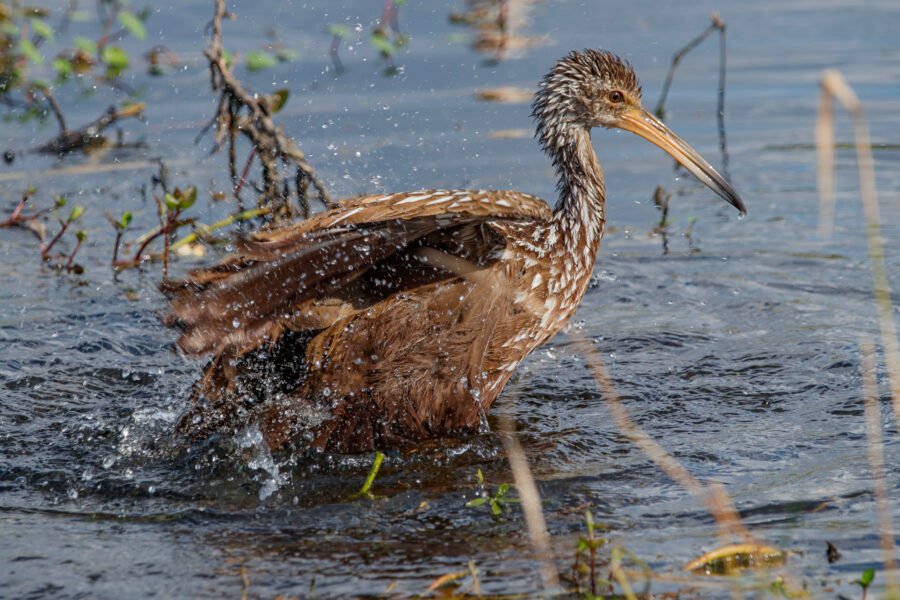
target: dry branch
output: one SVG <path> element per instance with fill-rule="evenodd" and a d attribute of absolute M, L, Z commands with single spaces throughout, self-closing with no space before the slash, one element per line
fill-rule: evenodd
<path fill-rule="evenodd" d="M 52 95 L 45 93 L 46 98 L 58 120 L 61 131 L 54 139 L 34 149 L 35 152 L 50 154 L 65 154 L 77 150 L 86 149 L 105 144 L 106 140 L 102 132 L 119 121 L 128 118 L 140 118 L 145 107 L 145 103 L 139 103 L 126 106 L 119 110 L 112 106 L 107 109 L 100 117 L 88 124 L 74 131 L 68 131 L 61 112 Z"/>
<path fill-rule="evenodd" d="M 711 21 L 709 26 L 702 32 L 674 54 L 656 106 L 653 112 L 661 119 L 665 120 L 665 104 L 677 68 L 684 57 L 698 46 L 711 34 L 715 31 L 719 31 L 719 65 L 717 99 L 717 122 L 720 150 L 722 158 L 722 171 L 725 178 L 730 181 L 728 169 L 729 160 L 724 119 L 726 64 L 726 49 L 727 45 L 726 34 L 727 25 L 715 11 L 710 17 Z"/>
<path fill-rule="evenodd" d="M 222 25 L 224 18 L 234 18 L 226 9 L 225 0 L 215 0 L 215 11 L 211 26 L 212 33 L 209 45 L 204 53 L 209 62 L 212 89 L 221 93 L 214 121 L 216 128 L 216 149 L 228 140 L 229 167 L 235 189 L 239 192 L 239 181 L 236 165 L 236 139 L 239 132 L 249 139 L 263 168 L 263 184 L 257 206 L 270 212 L 274 218 L 291 218 L 293 214 L 290 198 L 290 184 L 292 180 L 302 216 L 309 216 L 307 188 L 310 183 L 316 190 L 319 200 L 328 208 L 335 206 L 326 189 L 293 140 L 271 119 L 275 108 L 271 98 L 249 92 L 232 73 L 225 58 L 222 37 Z M 293 177 L 288 177 L 286 171 L 295 170 Z"/>

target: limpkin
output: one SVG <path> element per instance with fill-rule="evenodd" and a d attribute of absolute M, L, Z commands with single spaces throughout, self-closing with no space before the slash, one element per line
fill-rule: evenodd
<path fill-rule="evenodd" d="M 540 84 L 533 103 L 536 136 L 557 171 L 559 199 L 554 211 L 538 197 L 514 191 L 432 190 L 357 197 L 309 219 L 239 241 L 235 252 L 214 267 L 192 271 L 185 280 L 163 284 L 170 301 L 169 323 L 183 329 L 177 345 L 189 355 L 213 353 L 178 429 L 194 437 L 258 426 L 271 450 L 302 445 L 331 452 L 358 452 L 477 430 L 519 363 L 558 331 L 576 311 L 588 284 L 606 221 L 603 173 L 592 148 L 590 132 L 593 127 L 618 128 L 635 133 L 663 149 L 711 189 L 743 213 L 745 205 L 727 181 L 693 149 L 641 106 L 641 88 L 630 65 L 609 51 L 574 51 L 558 61 Z"/>

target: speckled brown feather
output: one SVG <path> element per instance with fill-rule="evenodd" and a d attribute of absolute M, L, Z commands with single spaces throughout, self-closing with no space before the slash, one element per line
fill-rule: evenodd
<path fill-rule="evenodd" d="M 356 198 L 309 220 L 258 235 L 240 243 L 237 252 L 212 268 L 195 271 L 185 280 L 164 285 L 172 306 L 168 321 L 184 330 L 178 345 L 191 354 L 215 353 L 195 392 L 193 405 L 180 421 L 180 430 L 199 436 L 257 423 L 273 451 L 300 440 L 326 451 L 356 452 L 477 429 L 518 364 L 564 325 L 576 309 L 587 287 L 605 222 L 603 176 L 593 152 L 586 112 L 610 85 L 638 99 L 641 90 L 629 66 L 610 53 L 587 51 L 565 56 L 542 82 L 533 105 L 540 143 L 553 160 L 559 176 L 560 200 L 553 214 L 542 200 L 520 192 L 436 190 Z M 253 375 L 254 371 L 287 363 L 283 386 Z"/>

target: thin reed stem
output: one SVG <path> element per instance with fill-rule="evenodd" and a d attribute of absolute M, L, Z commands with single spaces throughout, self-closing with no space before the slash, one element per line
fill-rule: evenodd
<path fill-rule="evenodd" d="M 554 561 L 539 491 L 529 467 L 528 462 L 518 438 L 513 420 L 507 411 L 500 415 L 501 439 L 508 457 L 515 485 L 519 494 L 531 545 L 539 560 L 542 583 L 545 591 L 559 588 L 559 575 Z"/>
<path fill-rule="evenodd" d="M 833 175 L 834 153 L 834 126 L 833 99 L 837 99 L 852 116 L 860 184 L 860 193 L 866 225 L 866 234 L 882 343 L 890 385 L 895 417 L 900 420 L 900 352 L 887 272 L 884 259 L 884 242 L 881 231 L 881 219 L 877 195 L 875 173 L 868 124 L 860 101 L 841 73 L 834 70 L 828 70 L 822 75 L 820 105 L 816 129 L 816 137 L 819 161 L 819 188 L 822 210 L 820 214 L 820 231 L 828 235 L 832 231 L 834 199 Z"/>
<path fill-rule="evenodd" d="M 881 543 L 888 597 L 898 598 L 898 582 L 894 535 L 892 531 L 892 519 L 886 477 L 878 387 L 876 377 L 875 348 L 870 338 L 863 337 L 860 343 L 860 352 L 865 414 L 867 432 L 868 458 L 872 474 L 874 494 L 878 519 L 879 538 Z"/>

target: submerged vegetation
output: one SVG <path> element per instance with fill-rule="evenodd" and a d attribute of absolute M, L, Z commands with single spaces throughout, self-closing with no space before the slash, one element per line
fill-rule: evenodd
<path fill-rule="evenodd" d="M 760 539 L 723 486 L 695 475 L 659 442 L 634 423 L 594 341 L 569 332 L 621 435 L 666 475 L 665 484 L 677 483 L 709 514 L 710 549 L 675 573 L 658 568 L 667 558 L 630 551 L 628 524 L 595 522 L 596 506 L 551 506 L 539 496 L 551 486 L 528 469 L 529 456 L 542 446 L 530 438 L 522 449 L 513 429 L 499 424 L 509 465 L 494 466 L 489 483 L 478 466 L 474 499 L 470 483 L 454 487 L 459 504 L 479 532 L 541 567 L 545 595 L 572 595 L 585 598 L 649 598 L 653 586 L 663 584 L 665 597 L 683 598 L 749 593 L 788 598 L 831 597 L 850 582 L 863 600 L 880 584 L 890 598 L 900 594 L 894 549 L 889 458 L 885 459 L 880 401 L 892 398 L 896 418 L 900 418 L 900 363 L 889 270 L 874 185 L 875 176 L 862 105 L 840 74 L 830 72 L 824 76 L 818 140 L 823 234 L 829 234 L 833 217 L 832 164 L 836 147 L 830 104 L 837 98 L 854 116 L 866 229 L 882 355 L 871 339 L 859 339 L 860 382 L 878 522 L 882 556 L 877 569 L 868 566 L 852 579 L 843 573 L 814 580 L 792 566 L 791 548 Z M 143 200 L 154 214 L 140 213 L 141 203 L 115 202 L 98 207 L 37 180 L 17 193 L 0 221 L 0 236 L 10 229 L 26 229 L 38 239 L 21 242 L 22 254 L 74 280 L 95 266 L 82 258 L 89 243 L 101 248 L 113 273 L 159 265 L 159 277 L 168 277 L 174 261 L 204 254 L 211 245 L 229 245 L 245 229 L 274 227 L 337 205 L 327 177 L 322 176 L 299 141 L 284 131 L 285 109 L 302 95 L 294 81 L 285 87 L 250 86 L 238 75 L 269 71 L 298 58 L 298 53 L 272 37 L 242 57 L 227 50 L 227 29 L 244 24 L 222 0 L 211 0 L 205 57 L 214 112 L 198 128 L 198 141 L 211 134 L 213 152 L 220 152 L 228 190 L 171 171 L 167 160 L 155 160 L 154 174 L 143 183 Z M 148 31 L 160 12 L 122 0 L 75 2 L 53 9 L 0 0 L 0 97 L 7 121 L 40 126 L 41 140 L 30 148 L 5 148 L 5 163 L 20 165 L 34 155 L 103 159 L 104 153 L 148 148 L 123 126 L 143 123 L 152 96 L 144 85 L 133 88 L 129 75 L 139 68 L 161 82 L 185 61 L 165 45 L 153 44 Z M 334 75 L 345 76 L 346 47 L 363 45 L 378 60 L 378 70 L 401 81 L 403 52 L 415 53 L 415 38 L 400 26 L 405 0 L 373 2 L 373 23 L 358 29 L 349 20 L 333 22 L 318 30 Z M 491 68 L 540 44 L 541 38 L 523 34 L 531 3 L 471 1 L 448 16 L 449 22 L 473 28 L 472 44 Z M 725 136 L 725 22 L 713 14 L 710 26 L 674 55 L 655 113 L 663 119 L 672 78 L 683 57 L 714 32 L 719 34 L 720 56 L 716 114 L 722 165 L 727 177 L 729 160 Z M 488 597 L 481 590 L 496 575 L 459 551 L 458 565 L 419 590 L 422 595 Z M 660 183 L 650 195 L 659 217 L 644 230 L 662 240 L 662 254 L 668 254 L 677 224 L 691 257 L 701 253 L 694 229 L 696 217 L 672 216 L 671 193 Z M 376 513 L 392 500 L 372 493 L 386 455 L 378 451 L 371 460 L 369 474 L 352 501 Z M 448 527 L 425 501 L 417 498 L 415 526 L 427 530 L 428 543 L 439 544 Z M 83 95 L 102 97 L 109 106 L 93 119 L 73 120 L 68 110 Z M 389 489 L 418 494 L 420 475 L 391 468 Z M 112 230 L 110 236 L 89 235 L 84 223 L 87 210 L 102 214 Z M 823 564 L 848 558 L 857 549 L 839 549 L 830 543 L 821 549 Z M 198 214 L 198 204 L 208 199 L 225 216 L 204 224 Z M 542 515 L 550 510 L 577 515 L 549 532 Z M 240 565 L 241 597 L 253 597 L 251 568 Z M 94 37 L 67 35 L 73 22 L 92 24 Z M 884 392 L 877 361 L 883 356 L 888 392 Z M 535 527 L 527 511 L 540 512 L 541 522 Z M 386 590 L 372 588 L 368 593 L 392 595 L 390 583 Z M 306 596 L 315 597 L 314 577 Z M 528 101 L 520 92 L 513 102 Z M 413 483 L 396 484 L 401 476 Z"/>

